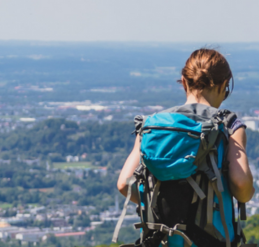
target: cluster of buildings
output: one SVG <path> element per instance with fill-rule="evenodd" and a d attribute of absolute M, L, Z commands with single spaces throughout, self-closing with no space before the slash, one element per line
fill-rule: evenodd
<path fill-rule="evenodd" d="M 78 123 L 92 121 L 102 122 L 109 121 L 132 121 L 133 117 L 140 114 L 146 115 L 163 110 L 164 106 L 146 106 L 142 107 L 136 106 L 139 102 L 137 100 L 119 101 L 101 101 L 93 103 L 89 99 L 84 101 L 58 102 L 46 102 L 32 103 L 25 105 L 5 105 L 7 104 L 0 105 L 1 112 L 0 113 L 0 132 L 8 132 L 24 126 L 31 128 L 36 122 L 53 117 L 59 117 L 78 122 Z M 245 116 L 241 119 L 246 123 L 246 125 L 253 130 L 259 130 L 259 110 L 252 109 L 249 114 L 252 116 Z"/>
<path fill-rule="evenodd" d="M 88 100 L 85 101 L 57 102 L 46 102 L 32 103 L 25 105 L 5 105 L 7 104 L 0 105 L 0 133 L 7 133 L 20 127 L 25 127 L 29 128 L 33 127 L 35 123 L 49 118 L 66 118 L 64 119 L 75 121 L 79 123 L 82 122 L 95 121 L 99 122 L 112 121 L 125 121 L 132 120 L 135 115 L 143 113 L 144 115 L 163 110 L 163 106 L 149 106 L 143 107 L 133 106 L 139 103 L 135 100 L 123 101 L 110 101 L 112 102 L 102 101 L 94 103 Z"/>
<path fill-rule="evenodd" d="M 81 227 L 74 229 L 68 222 L 71 217 L 75 217 L 79 215 L 82 211 L 89 213 L 89 211 L 95 209 L 94 207 L 81 207 L 71 204 L 73 205 L 64 205 L 57 208 L 47 208 L 43 206 L 34 208 L 34 207 L 29 208 L 26 213 L 18 213 L 13 217 L 4 217 L 0 218 L 0 237 L 1 241 L 5 241 L 13 239 L 20 240 L 22 244 L 25 243 L 31 243 L 35 244 L 39 242 L 44 241 L 50 236 L 53 235 L 59 238 L 64 237 L 76 237 L 74 238 L 82 237 L 86 232 L 94 229 L 95 227 L 90 226 L 85 228 Z M 51 222 L 51 227 L 42 228 L 36 227 L 20 227 L 16 225 L 25 225 L 29 222 L 40 222 L 47 221 Z"/>
<path fill-rule="evenodd" d="M 45 240 L 52 235 L 59 238 L 64 238 L 68 237 L 79 238 L 83 237 L 85 233 L 95 229 L 98 226 L 108 221 L 112 221 L 116 223 L 121 213 L 118 202 L 118 198 L 116 197 L 114 206 L 109 207 L 109 209 L 97 215 L 95 214 L 91 214 L 91 211 L 95 210 L 95 206 L 78 206 L 72 203 L 71 205 L 61 205 L 53 207 L 32 207 L 28 209 L 26 213 L 19 213 L 14 217 L 4 217 L 0 218 L 0 241 L 8 241 L 12 239 L 20 240 L 22 244 L 31 243 L 36 244 Z M 69 224 L 71 218 L 75 218 L 83 212 L 88 215 L 91 221 L 90 226 L 86 227 L 74 227 Z M 126 215 L 123 226 L 128 226 L 139 221 L 139 219 L 135 212 L 135 206 L 129 204 L 128 209 L 129 215 Z M 52 222 L 51 227 L 40 228 L 38 227 L 25 227 L 13 226 L 15 225 L 25 223 L 29 221 L 45 221 L 47 220 Z"/>
<path fill-rule="evenodd" d="M 84 236 L 86 231 L 88 231 L 94 229 L 94 228 L 89 227 L 82 230 L 84 231 L 74 231 L 73 232 L 72 227 L 63 227 L 51 229 L 49 228 L 45 228 L 41 229 L 37 227 L 27 228 L 12 226 L 11 226 L 7 224 L 0 224 L 0 239 L 4 242 L 11 239 L 20 240 L 22 245 L 23 244 L 31 243 L 35 245 L 40 242 L 45 241 L 52 235 L 59 238 L 64 237 L 62 238 L 70 237 L 79 238 Z"/>

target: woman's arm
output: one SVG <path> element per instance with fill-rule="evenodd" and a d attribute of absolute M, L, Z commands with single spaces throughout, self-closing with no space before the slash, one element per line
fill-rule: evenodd
<path fill-rule="evenodd" d="M 233 135 L 230 136 L 229 140 L 229 144 L 228 159 L 230 163 L 229 166 L 229 173 L 230 189 L 234 197 L 240 202 L 245 202 L 249 201 L 252 197 L 254 193 L 253 181 L 253 177 L 249 167 L 249 165 L 246 153 L 246 133 L 244 128 L 240 128 L 235 131 Z"/>
<path fill-rule="evenodd" d="M 136 138 L 134 146 L 132 151 L 128 157 L 121 171 L 117 184 L 118 189 L 122 195 L 123 194 L 125 197 L 127 196 L 128 186 L 126 183 L 127 178 L 131 177 L 133 174 L 139 163 L 140 159 L 140 144 L 139 135 L 137 135 Z M 131 199 L 132 202 L 138 203 L 138 197 L 136 188 L 133 187 Z"/>

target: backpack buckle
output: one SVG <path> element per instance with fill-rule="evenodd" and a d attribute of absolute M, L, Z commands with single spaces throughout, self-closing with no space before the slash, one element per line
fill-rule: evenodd
<path fill-rule="evenodd" d="M 143 164 L 140 163 L 136 169 L 135 168 L 134 175 L 138 178 L 144 177 L 143 176 L 144 172 L 144 168 Z"/>
<path fill-rule="evenodd" d="M 165 225 L 162 224 L 160 227 L 160 230 L 158 231 L 163 232 L 163 230 L 165 226 Z"/>
<path fill-rule="evenodd" d="M 174 234 L 174 229 L 173 231 L 170 227 L 168 235 L 171 236 L 175 235 Z"/>

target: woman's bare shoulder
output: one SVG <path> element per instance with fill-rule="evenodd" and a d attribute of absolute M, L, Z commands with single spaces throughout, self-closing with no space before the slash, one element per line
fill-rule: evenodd
<path fill-rule="evenodd" d="M 246 202 L 250 200 L 254 192 L 253 183 L 253 177 L 250 169 L 248 160 L 246 152 L 246 133 L 244 128 L 238 128 L 234 133 L 234 134 L 230 136 L 229 141 L 228 162 L 229 160 L 229 176 L 230 188 L 232 193 L 237 200 L 241 202 Z"/>

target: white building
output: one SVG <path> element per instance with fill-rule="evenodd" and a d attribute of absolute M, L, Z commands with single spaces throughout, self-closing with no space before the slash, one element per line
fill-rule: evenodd
<path fill-rule="evenodd" d="M 40 232 L 40 229 L 38 228 L 27 228 L 11 227 L 6 227 L 8 228 L 0 229 L 0 238 L 2 239 L 6 239 L 8 237 L 12 239 L 16 238 L 17 234 L 32 234 Z"/>
<path fill-rule="evenodd" d="M 140 219 L 139 216 L 135 215 L 126 215 L 124 218 L 122 225 L 123 226 L 130 226 L 134 224 L 135 223 L 139 222 Z M 104 220 L 102 221 L 117 222 L 119 219 L 119 217 L 107 217 L 102 219 Z"/>
<path fill-rule="evenodd" d="M 66 156 L 66 162 L 79 162 L 79 156 L 73 156 L 70 155 Z"/>
<path fill-rule="evenodd" d="M 20 228 L 13 226 L 9 226 L 11 227 L 2 227 L 0 230 L 0 239 L 6 239 L 6 238 L 11 236 L 9 235 L 13 232 L 17 232 L 19 229 Z"/>
<path fill-rule="evenodd" d="M 24 243 L 32 242 L 35 243 L 39 242 L 44 235 L 46 235 L 46 233 L 44 232 L 34 232 L 30 233 L 20 233 L 16 234 L 15 238 L 18 240 L 20 240 Z"/>
<path fill-rule="evenodd" d="M 107 174 L 107 167 L 102 167 L 92 170 L 95 171 L 93 172 L 97 174 L 98 173 L 102 176 L 106 176 Z"/>
<path fill-rule="evenodd" d="M 255 131 L 258 131 L 259 129 L 259 117 L 253 117 L 245 116 L 247 117 L 243 117 L 242 120 L 247 127 L 247 128 L 251 129 Z"/>

